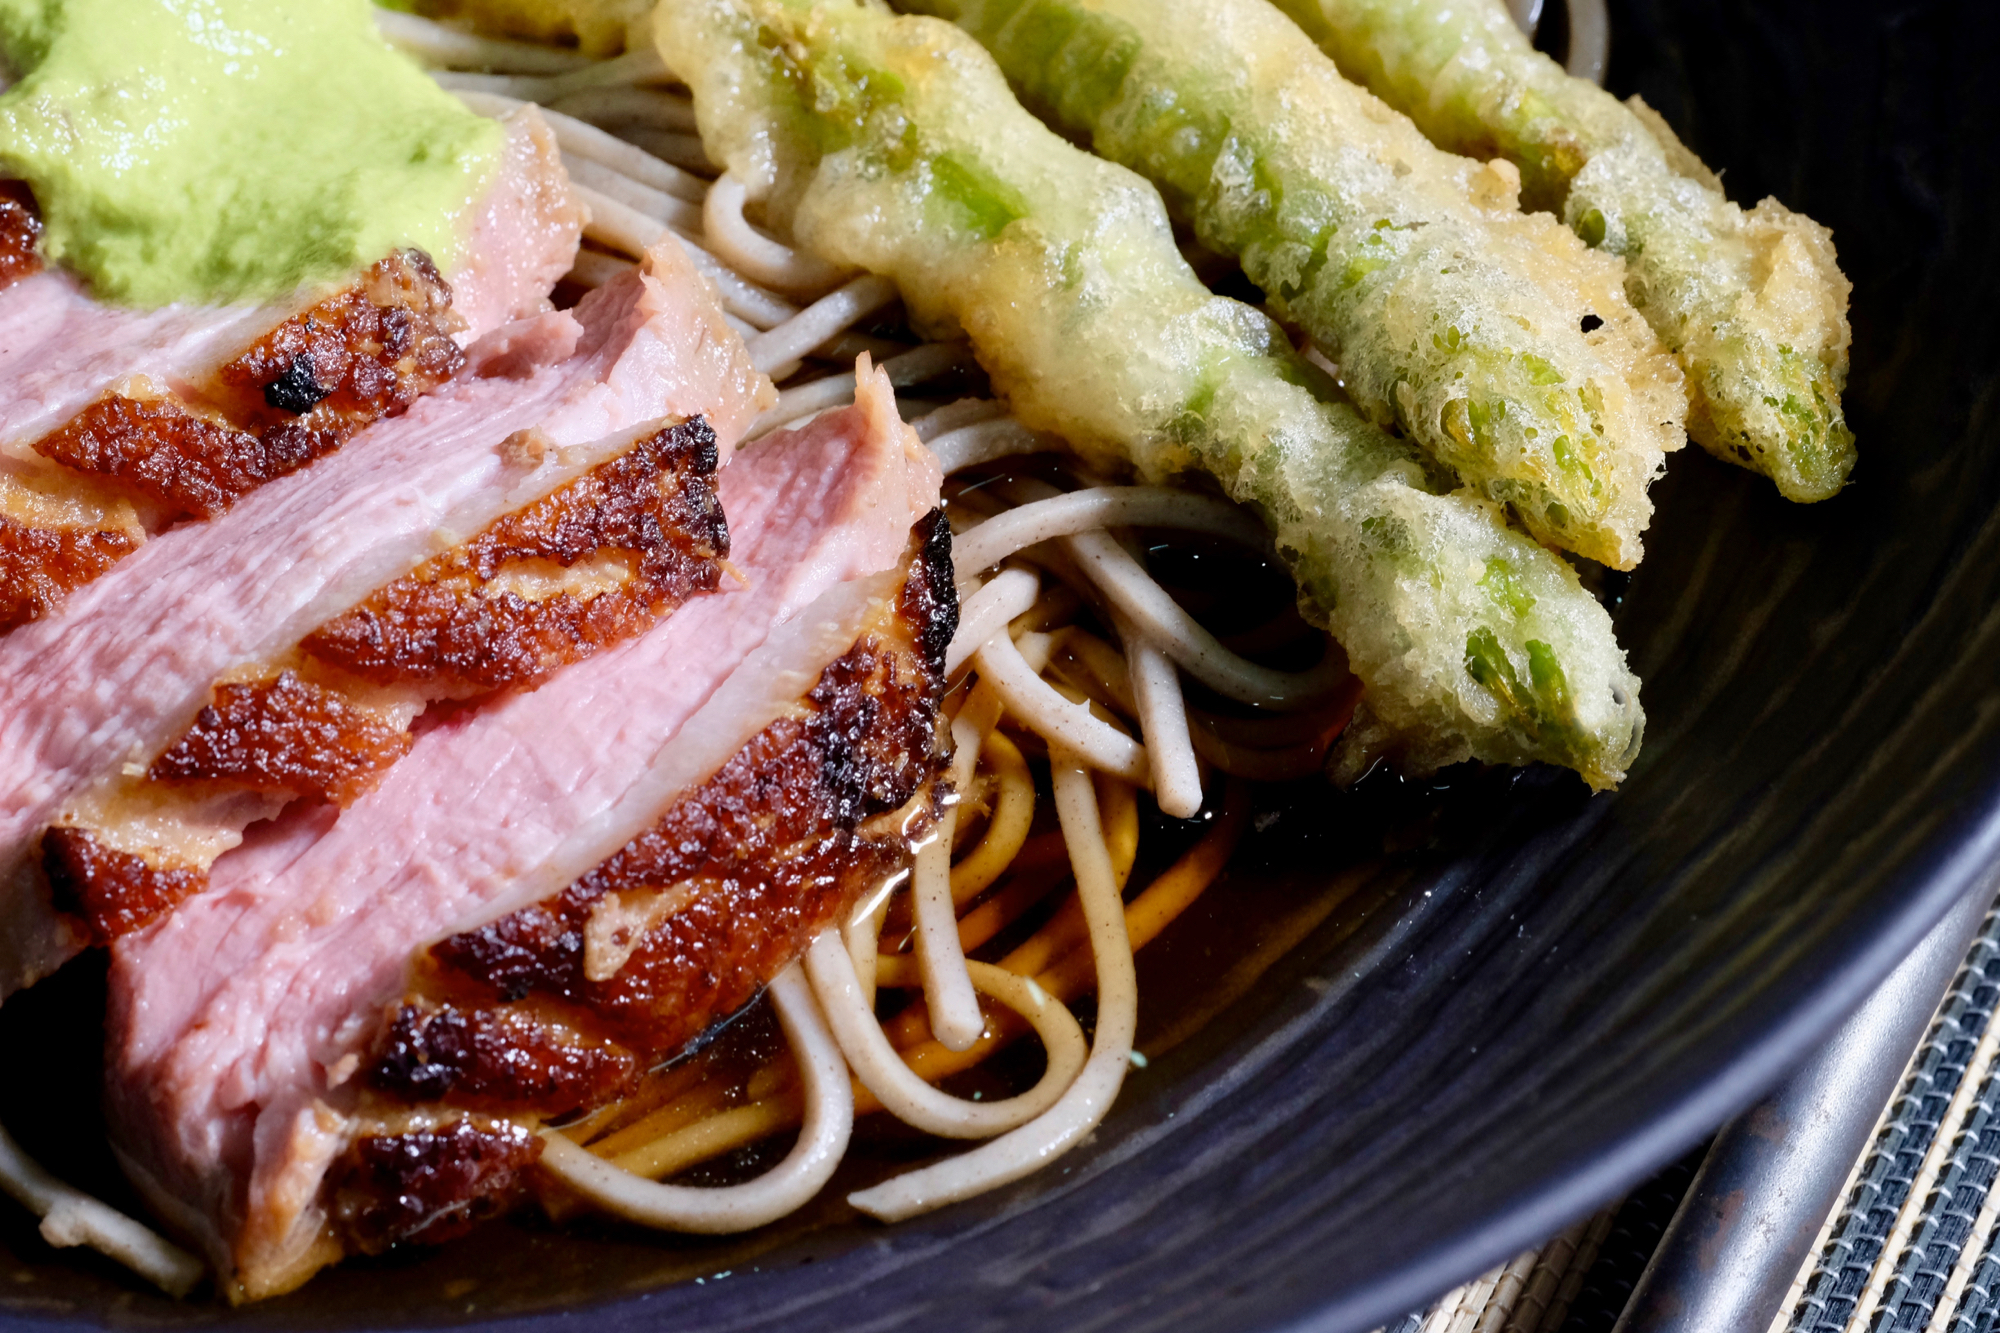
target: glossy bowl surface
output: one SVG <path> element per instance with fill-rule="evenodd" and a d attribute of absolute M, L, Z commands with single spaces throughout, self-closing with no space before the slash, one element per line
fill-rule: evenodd
<path fill-rule="evenodd" d="M 1595 799 L 1556 773 L 1473 776 L 1413 808 L 1395 793 L 1287 796 L 1200 916 L 1145 957 L 1149 975 L 1184 965 L 1208 978 L 1148 1020 L 1153 1044 L 1192 1032 L 1142 1071 L 1090 1145 L 1013 1189 L 890 1229 L 863 1223 L 836 1201 L 763 1234 L 722 1242 L 500 1225 L 426 1256 L 345 1267 L 288 1298 L 242 1311 L 162 1301 L 87 1258 L 50 1258 L 17 1209 L 0 1208 L 0 1330 L 245 1327 L 314 1330 L 461 1325 L 542 1330 L 952 1329 L 1364 1330 L 1543 1238 L 1671 1158 L 1775 1082 L 1982 873 L 2000 849 L 2000 380 L 1996 47 L 1984 4 L 1614 0 L 1612 88 L 1645 95 L 1747 203 L 1771 193 L 1832 226 L 1855 289 L 1852 413 L 1863 461 L 1845 494 L 1805 509 L 1691 448 L 1673 458 L 1644 561 L 1617 607 L 1651 720 L 1642 761 L 1620 793 Z M 15 1006 L 0 1027 L 0 1109 L 31 1143 L 89 1143 L 92 979 L 86 970 Z M 1282 957 L 1243 995 L 1209 958 L 1248 946 Z M 1403 851 L 1357 872 L 1346 867 L 1386 823 Z M 889 1139 L 851 1170 L 861 1179 L 920 1149 Z M 108 1164 L 78 1149 L 77 1169 L 109 1190 Z"/>

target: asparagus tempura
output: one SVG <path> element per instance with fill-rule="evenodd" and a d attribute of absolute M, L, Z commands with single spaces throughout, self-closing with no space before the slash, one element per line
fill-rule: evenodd
<path fill-rule="evenodd" d="M 1300 585 L 1304 609 L 1342 642 L 1387 748 L 1417 772 L 1469 757 L 1511 764 L 1542 759 L 1573 767 L 1598 788 L 1616 784 L 1638 747 L 1642 722 L 1636 688 L 1606 614 L 1563 561 L 1508 527 L 1499 505 L 1433 482 L 1419 453 L 1306 386 L 1335 392 L 1260 311 L 1209 292 L 1182 259 L 1158 194 L 1132 173 L 1071 147 L 1018 105 L 990 58 L 953 26 L 846 0 L 674 0 L 655 15 L 660 54 L 692 87 L 705 147 L 764 204 L 765 218 L 826 259 L 891 276 L 919 326 L 940 337 L 968 335 L 997 388 L 1026 425 L 1059 433 L 1098 464 L 1163 482 L 1202 472 L 1263 515 Z"/>
<path fill-rule="evenodd" d="M 1839 402 L 1847 371 L 1849 282 L 1838 269 L 1828 229 L 1768 198 L 1747 212 L 1725 198 L 1716 177 L 1689 152 L 1660 117 L 1636 97 L 1626 105 L 1534 50 L 1499 0 L 1277 0 L 1341 65 L 1450 149 L 1517 163 L 1529 202 L 1558 210 L 1585 241 L 1627 260 L 1630 298 L 1682 363 L 1690 391 L 1689 433 L 1712 454 L 1771 477 L 1785 496 L 1798 502 L 1825 499 L 1840 490 L 1854 462 L 1854 445 Z"/>
<path fill-rule="evenodd" d="M 1150 177 L 1208 247 L 1236 256 L 1282 316 L 1298 321 L 1339 364 L 1346 389 L 1377 424 L 1394 424 L 1488 497 L 1511 505 L 1536 537 L 1622 569 L 1635 564 L 1652 507 L 1645 490 L 1683 438 L 1684 393 L 1677 367 L 1625 298 L 1623 265 L 1585 247 L 1553 218 L 1518 210 L 1515 171 L 1440 152 L 1405 118 L 1346 80 L 1300 30 L 1262 0 L 907 0 L 906 5 L 954 19 L 987 46 L 1030 105 L 1089 138 L 1098 153 Z"/>

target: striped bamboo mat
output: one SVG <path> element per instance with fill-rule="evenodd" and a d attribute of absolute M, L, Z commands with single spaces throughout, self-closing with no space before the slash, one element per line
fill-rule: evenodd
<path fill-rule="evenodd" d="M 1410 1315 L 1391 1327 L 1388 1333 L 1539 1333 L 1542 1329 L 1559 1330 L 1564 1325 L 1613 1223 L 1614 1213 L 1609 1210 L 1568 1229 L 1537 1251 L 1528 1251 L 1509 1264 L 1451 1292 L 1426 1311 Z"/>
<path fill-rule="evenodd" d="M 1987 1333 L 2000 1317 L 2000 1256 L 1993 1243 L 2000 1191 L 1993 1188 L 2000 1159 L 2000 1088 L 1993 1071 L 2000 1026 L 1992 1021 L 2000 993 L 2000 910 L 1990 913 L 1863 1155 L 1851 1173 L 1839 1207 L 1828 1222 L 1771 1333 L 1844 1333 L 1845 1329 Z"/>
<path fill-rule="evenodd" d="M 1996 1333 L 2000 1328 L 2000 1070 L 1994 1066 L 2000 1047 L 2000 907 L 1990 913 L 1861 1156 L 1769 1333 Z M 1700 1160 L 1699 1151 L 1642 1186 L 1633 1196 L 1393 1324 L 1383 1333 L 1609 1333 Z"/>

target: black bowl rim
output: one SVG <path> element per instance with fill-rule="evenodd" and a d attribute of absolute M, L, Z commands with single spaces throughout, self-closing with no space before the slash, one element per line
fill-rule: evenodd
<path fill-rule="evenodd" d="M 1877 921 L 1855 921 L 1822 952 L 1845 955 L 1766 1027 L 1705 1079 L 1674 1097 L 1664 1098 L 1643 1126 L 1566 1173 L 1546 1178 L 1526 1195 L 1374 1280 L 1334 1296 L 1309 1313 L 1270 1328 L 1273 1333 L 1345 1333 L 1376 1328 L 1534 1246 L 1620 1195 L 1764 1097 L 1791 1075 L 1919 944 L 1953 906 L 1976 892 L 1991 897 L 2000 881 L 2000 757 L 1995 758 L 1976 797 L 1969 797 L 1926 845 L 1920 864 L 1904 868 L 1876 899 L 1889 907 Z"/>

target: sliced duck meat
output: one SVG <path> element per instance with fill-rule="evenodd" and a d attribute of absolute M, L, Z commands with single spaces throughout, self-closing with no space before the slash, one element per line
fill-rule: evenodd
<path fill-rule="evenodd" d="M 114 482 L 148 499 L 168 518 L 212 518 L 256 487 L 308 464 L 375 420 L 398 413 L 459 371 L 464 354 L 453 337 L 452 294 L 426 254 L 405 250 L 375 263 L 359 280 L 284 321 L 198 382 L 176 389 L 157 379 L 130 376 L 32 446 L 35 452 L 74 471 Z"/>
<path fill-rule="evenodd" d="M 300 704 L 300 734 L 340 721 L 354 744 L 348 759 L 319 757 L 328 796 L 352 795 L 374 778 L 356 770 L 381 744 L 357 713 L 402 732 L 425 701 L 503 685 L 533 685 L 562 662 L 592 652 L 710 582 L 723 531 L 705 480 L 773 395 L 676 242 L 668 242 L 645 264 L 567 312 L 551 312 L 498 329 L 468 350 L 466 373 L 404 415 L 378 423 L 314 466 L 268 485 L 213 523 L 174 528 L 74 595 L 67 615 L 0 638 L 0 761 L 16 779 L 0 796 L 0 995 L 45 973 L 91 937 L 87 920 L 56 911 L 42 873 L 121 865 L 120 852 L 164 870 L 202 868 L 293 795 L 316 795 L 306 770 L 279 784 L 257 769 L 283 741 L 267 710 L 281 699 Z M 43 857 L 42 831 L 57 824 L 102 834 L 87 852 L 59 838 Z M 364 660 L 371 629 L 403 655 L 371 675 Z M 105 908 L 98 929 L 129 921 L 130 913 Z M 262 734 L 227 734 L 232 715 Z"/>
<path fill-rule="evenodd" d="M 563 666 L 641 631 L 690 598 L 715 589 L 730 541 L 713 485 L 719 456 L 715 436 L 702 417 L 642 431 L 629 448 L 385 586 L 309 635 L 276 663 L 245 664 L 217 685 L 188 728 L 147 765 L 122 766 L 71 803 L 42 837 L 41 865 L 57 910 L 81 918 L 99 943 L 142 926 L 205 886 L 207 866 L 250 824 L 297 798 L 351 804 L 411 748 L 410 726 L 425 705 L 517 687 L 534 688 Z"/>
<path fill-rule="evenodd" d="M 664 607 L 714 587 L 718 557 L 727 553 L 727 525 L 708 485 L 720 461 L 714 433 L 700 417 L 664 428 L 538 502 L 499 519 L 478 537 L 430 560 L 305 637 L 302 650 L 315 660 L 383 685 L 422 681 L 462 694 L 540 683 L 558 668 L 648 627 Z M 532 430 L 512 441 L 519 448 L 546 448 Z M 685 484 L 690 474 L 703 480 L 696 488 Z"/>
<path fill-rule="evenodd" d="M 908 869 L 910 840 L 933 819 L 934 780 L 944 764 L 937 708 L 943 677 L 943 646 L 934 631 L 955 621 L 946 527 L 941 514 L 925 525 L 901 595 L 871 616 L 855 646 L 826 668 L 793 712 L 766 726 L 711 779 L 674 800 L 656 824 L 554 898 L 435 944 L 415 961 L 410 989 L 389 1014 L 365 1062 L 347 1144 L 330 1166 L 322 1204 L 330 1230 L 345 1252 L 377 1253 L 397 1242 L 441 1242 L 525 1196 L 542 1121 L 604 1105 L 754 998 L 817 934 L 849 916 L 865 896 Z"/>
<path fill-rule="evenodd" d="M 453 309 L 463 324 L 457 339 L 466 346 L 491 329 L 548 309 L 550 292 L 573 266 L 588 211 L 574 198 L 554 134 L 533 106 L 523 106 L 501 119 L 507 133 L 503 166 L 495 181 L 469 215 L 467 243 L 447 277 L 453 296 Z"/>
<path fill-rule="evenodd" d="M 289 1289 L 351 1246 L 418 1229 L 416 1215 L 470 1217 L 505 1200 L 496 1175 L 521 1168 L 527 1119 L 469 1111 L 470 1085 L 454 1075 L 440 1102 L 411 1103 L 393 1088 L 435 1065 L 426 1021 L 421 1057 L 396 1061 L 394 1038 L 407 1008 L 435 1016 L 449 1002 L 486 1036 L 533 1015 L 518 1052 L 565 1022 L 577 1035 L 548 1049 L 561 1061 L 592 1045 L 602 1052 L 584 1100 L 610 1094 L 654 1046 L 740 1002 L 800 943 L 791 937 L 849 898 L 900 821 L 874 812 L 921 786 L 934 767 L 937 659 L 951 606 L 935 520 L 911 537 L 938 502 L 938 465 L 896 417 L 887 378 L 868 371 L 856 405 L 747 448 L 719 480 L 738 575 L 643 635 L 568 668 L 536 692 L 515 694 L 419 733 L 409 755 L 335 821 L 308 811 L 273 822 L 214 866 L 212 890 L 112 947 L 107 1103 L 115 1140 L 133 1180 L 217 1263 L 224 1289 L 241 1300 Z M 460 943 L 489 927 L 520 936 L 536 913 L 575 908 L 603 907 L 591 962 L 609 996 L 633 967 L 629 1012 L 563 993 L 560 981 L 503 982 L 458 999 Z M 375 1185 L 408 1172 L 456 1185 L 398 1215 Z M 663 907 L 638 892 L 648 866 L 684 868 L 692 888 Z M 760 841 L 756 803 L 768 800 L 803 842 Z M 678 975 L 670 955 L 683 930 L 686 945 L 714 951 L 712 987 L 701 964 Z M 826 857 L 811 884 L 791 884 L 778 864 L 790 851 Z M 339 1161 L 346 1222 L 330 1215 L 328 1171 Z M 434 1136 L 348 1150 L 385 1130 Z M 575 973 L 551 952 L 541 968 L 550 978 Z M 654 994 L 656 1019 L 639 1022 L 640 990 Z M 894 738 L 918 735 L 926 749 L 908 753 Z M 664 845 L 679 829 L 693 840 L 680 852 Z"/>
<path fill-rule="evenodd" d="M 253 490 L 326 454 L 374 421 L 396 415 L 461 370 L 464 345 L 502 323 L 546 309 L 548 292 L 571 264 L 582 224 L 550 133 L 531 111 L 510 121 L 502 167 L 486 197 L 468 211 L 466 254 L 447 281 L 421 251 L 388 254 L 345 288 L 301 294 L 289 307 L 137 310 L 100 305 L 67 273 L 44 269 L 0 286 L 0 448 L 19 469 L 39 469 L 39 489 L 100 510 L 127 503 L 148 532 L 185 518 L 210 519 Z M 53 614 L 66 593 L 91 577 L 90 563 L 43 557 L 50 543 L 20 539 L 0 547 L 0 630 Z M 0 230 L 9 217 L 0 194 Z"/>
<path fill-rule="evenodd" d="M 55 468 L 0 456 L 0 632 L 37 618 L 62 600 L 67 591 L 96 579 L 146 541 L 146 528 L 135 505 L 126 497 L 103 494 L 78 485 Z"/>
<path fill-rule="evenodd" d="M 654 825 L 556 896 L 435 944 L 419 957 L 407 996 L 385 1026 L 365 1068 L 368 1084 L 393 1102 L 440 1105 L 501 1115 L 558 1118 L 602 1102 L 744 1005 L 820 931 L 903 865 L 910 833 L 930 816 L 927 804 L 869 827 L 867 820 L 903 811 L 934 774 L 939 739 L 935 712 L 943 675 L 938 629 L 955 623 L 947 531 L 940 520 L 919 525 L 920 543 L 898 598 L 877 608 L 854 646 L 824 670 L 796 708 L 764 728 L 708 781 L 676 798 Z"/>

